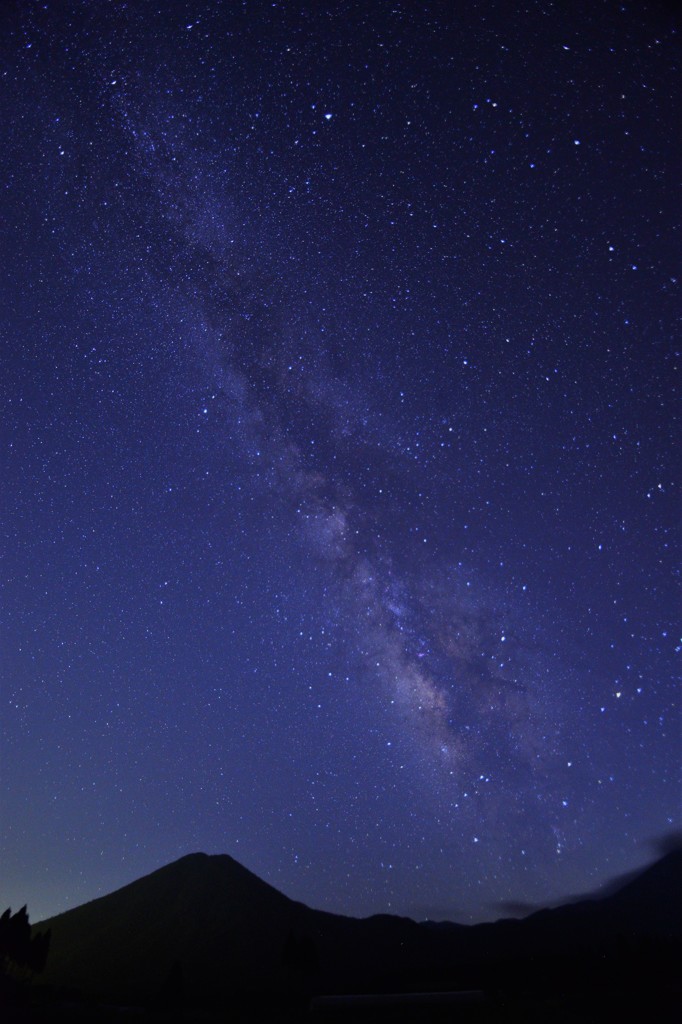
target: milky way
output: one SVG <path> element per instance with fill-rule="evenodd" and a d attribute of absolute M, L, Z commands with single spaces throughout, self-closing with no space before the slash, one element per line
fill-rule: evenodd
<path fill-rule="evenodd" d="M 194 156 L 185 165 L 186 147 L 162 146 L 151 130 L 138 128 L 124 109 L 121 122 L 134 141 L 139 161 L 131 170 L 143 177 L 149 239 L 164 239 L 158 261 L 172 273 L 157 280 L 157 288 L 182 294 L 183 317 L 202 333 L 207 402 L 224 404 L 227 409 L 220 431 L 237 438 L 254 477 L 286 502 L 305 557 L 320 559 L 332 568 L 330 599 L 345 618 L 367 685 L 380 687 L 384 699 L 396 710 L 446 802 L 457 809 L 467 788 L 478 791 L 482 805 L 475 810 L 497 824 L 500 803 L 523 801 L 529 784 L 540 804 L 546 797 L 546 763 L 559 755 L 561 728 L 570 727 L 556 681 L 549 699 L 543 695 L 547 680 L 538 677 L 543 660 L 510 622 L 517 614 L 489 606 L 490 594 L 474 571 L 479 597 L 468 597 L 464 567 L 448 549 L 402 557 L 393 536 L 394 492 L 410 492 L 412 464 L 396 451 L 398 428 L 390 413 L 377 414 L 370 396 L 359 397 L 355 383 L 334 372 L 326 338 L 301 338 L 286 322 L 301 323 L 305 311 L 297 310 L 294 286 L 281 281 L 271 297 L 267 284 L 277 273 L 240 268 L 225 243 L 224 231 L 206 230 L 216 216 L 206 197 L 214 192 L 211 176 L 220 166 L 219 155 L 202 154 L 200 174 Z M 427 509 L 414 511 L 418 524 L 412 548 L 438 535 Z M 500 763 L 505 763 L 504 801 L 500 800 L 498 779 L 492 805 L 477 784 L 495 776 Z M 359 489 L 353 478 L 358 467 L 371 481 L 370 488 Z M 427 468 L 425 482 L 438 496 Z"/>

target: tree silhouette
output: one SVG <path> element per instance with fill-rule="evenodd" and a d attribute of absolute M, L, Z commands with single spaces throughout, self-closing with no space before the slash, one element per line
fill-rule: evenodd
<path fill-rule="evenodd" d="M 0 970 L 6 975 L 16 969 L 27 969 L 32 972 L 39 973 L 44 969 L 49 948 L 51 932 L 38 933 L 32 936 L 26 904 L 12 916 L 11 908 L 7 908 L 0 918 Z"/>

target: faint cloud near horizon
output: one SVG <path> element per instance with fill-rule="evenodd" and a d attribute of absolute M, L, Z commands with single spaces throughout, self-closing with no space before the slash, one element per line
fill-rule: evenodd
<path fill-rule="evenodd" d="M 515 918 L 519 918 L 526 917 L 532 913 L 542 908 L 543 904 L 519 901 L 503 901 L 494 905 L 494 910 L 502 912 L 506 916 L 511 916 Z"/>
<path fill-rule="evenodd" d="M 601 899 L 614 894 L 648 870 L 659 860 L 671 853 L 682 852 L 682 830 L 672 830 L 659 836 L 650 838 L 643 843 L 643 847 L 655 853 L 657 856 L 636 869 L 616 875 L 602 883 L 596 889 L 580 893 L 568 894 L 560 900 L 556 900 L 546 905 L 519 901 L 504 901 L 491 905 L 492 911 L 517 918 L 525 917 L 543 908 L 551 909 L 564 905 L 573 904 L 584 901 Z"/>

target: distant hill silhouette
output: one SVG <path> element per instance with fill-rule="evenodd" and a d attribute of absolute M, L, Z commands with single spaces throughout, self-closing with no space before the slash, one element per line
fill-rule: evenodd
<path fill-rule="evenodd" d="M 51 929 L 52 942 L 44 979 L 55 986 L 124 1003 L 185 996 L 195 1002 L 220 1002 L 231 993 L 324 993 L 482 989 L 609 985 L 674 986 L 676 960 L 682 945 L 682 851 L 673 851 L 618 890 L 602 897 L 537 912 L 524 919 L 470 926 L 442 923 L 434 926 L 387 915 L 355 919 L 313 910 L 281 894 L 228 856 L 189 855 L 113 893 L 45 921 L 37 927 Z"/>

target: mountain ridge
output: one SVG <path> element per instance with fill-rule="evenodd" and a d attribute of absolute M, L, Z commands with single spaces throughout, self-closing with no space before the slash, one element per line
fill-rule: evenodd
<path fill-rule="evenodd" d="M 478 925 L 416 923 L 413 919 L 382 914 L 359 919 L 313 909 L 284 895 L 227 854 L 191 853 L 108 894 L 40 922 L 35 929 L 53 931 L 44 981 L 60 988 L 125 1002 L 145 1001 L 162 991 L 174 969 L 182 971 L 183 987 L 196 999 L 219 1000 L 226 991 L 283 991 L 304 987 L 311 992 L 425 991 L 515 984 L 537 978 L 539 963 L 548 980 L 562 977 L 568 968 L 604 972 L 604 963 L 643 963 L 652 951 L 679 949 L 682 938 L 682 850 L 664 856 L 612 894 L 535 912 L 522 919 L 507 918 Z"/>

